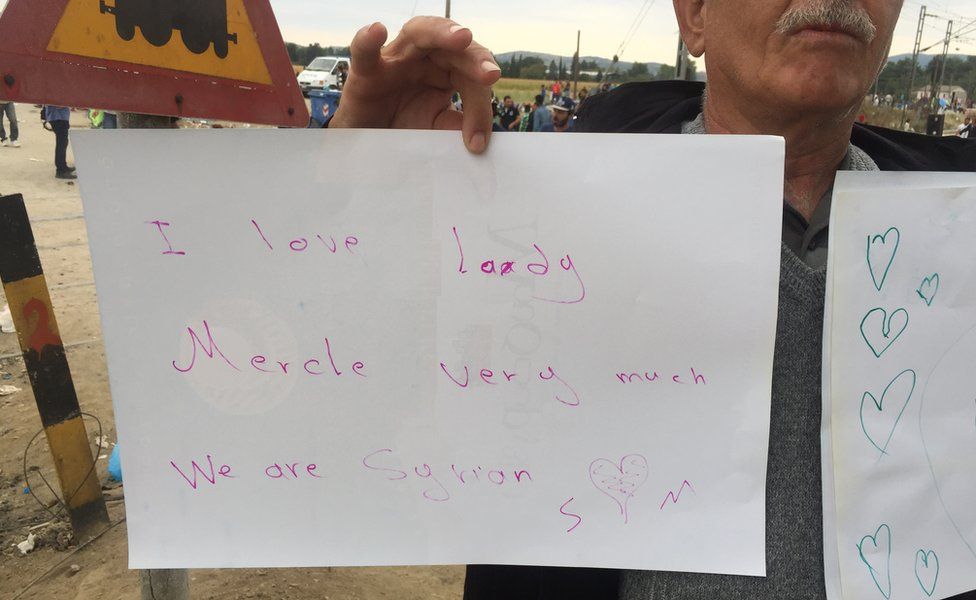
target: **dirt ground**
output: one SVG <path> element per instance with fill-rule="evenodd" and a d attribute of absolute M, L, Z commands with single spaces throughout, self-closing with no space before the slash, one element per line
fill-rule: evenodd
<path fill-rule="evenodd" d="M 140 598 L 139 572 L 127 570 L 127 542 L 124 518 L 124 488 L 110 484 L 106 472 L 107 458 L 116 436 L 84 219 L 77 185 L 53 178 L 54 135 L 41 128 L 38 108 L 21 104 L 17 106 L 22 148 L 0 147 L 0 194 L 23 193 L 28 209 L 82 411 L 96 416 L 103 428 L 104 447 L 98 448 L 96 420 L 86 419 L 93 450 L 99 451 L 98 476 L 104 485 L 113 527 L 99 538 L 81 547 L 74 544 L 63 519 L 57 520 L 24 489 L 29 486 L 44 504 L 53 504 L 54 498 L 41 479 L 58 481 L 42 434 L 27 453 L 28 481 L 24 480 L 22 463 L 26 446 L 41 426 L 15 334 L 0 333 L 0 385 L 12 385 L 23 390 L 0 398 L 0 599 L 127 600 Z M 191 570 L 191 595 L 195 600 L 248 598 L 349 600 L 381 598 L 412 599 L 460 598 L 464 577 L 463 566 L 436 567 Z M 14 545 L 26 539 L 33 532 L 40 542 L 35 550 L 23 556 Z M 88 127 L 86 113 L 73 112 L 72 127 Z M 0 309 L 6 303 L 0 290 Z"/>

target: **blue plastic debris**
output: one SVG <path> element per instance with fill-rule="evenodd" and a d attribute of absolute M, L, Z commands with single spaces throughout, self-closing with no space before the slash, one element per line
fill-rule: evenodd
<path fill-rule="evenodd" d="M 119 453 L 119 447 L 116 443 L 109 458 L 108 467 L 108 473 L 110 478 L 115 481 L 122 482 L 122 474 Z"/>

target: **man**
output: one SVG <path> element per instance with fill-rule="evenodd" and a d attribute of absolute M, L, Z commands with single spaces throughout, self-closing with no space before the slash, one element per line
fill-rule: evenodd
<path fill-rule="evenodd" d="M 780 305 L 774 363 L 767 486 L 767 578 L 683 573 L 490 566 L 469 566 L 464 593 L 469 600 L 513 598 L 545 599 L 696 600 L 823 600 L 826 596 L 824 580 L 820 446 L 822 332 L 828 221 L 832 186 L 837 170 L 973 170 L 976 166 L 976 144 L 953 137 L 941 139 L 853 124 L 860 105 L 886 59 L 902 0 L 672 0 L 683 40 L 694 57 L 704 56 L 709 77 L 706 101 L 701 84 L 681 81 L 629 84 L 589 99 L 577 114 L 576 131 L 707 134 L 769 134 L 786 138 L 783 241 L 781 259 Z M 346 98 L 330 127 L 460 128 L 465 146 L 477 154 L 487 147 L 490 123 L 488 90 L 501 74 L 489 51 L 473 41 L 472 32 L 450 21 L 429 17 L 410 20 L 396 39 L 384 48 L 387 32 L 379 23 L 360 30 L 351 44 L 356 66 L 349 80 Z M 455 86 L 466 100 L 463 115 L 449 109 L 448 100 Z M 748 223 L 729 223 L 747 235 Z"/>
<path fill-rule="evenodd" d="M 514 123 L 519 119 L 519 112 L 518 108 L 514 103 L 511 96 L 506 95 L 503 99 L 503 103 L 499 110 L 499 119 L 502 130 L 511 131 Z"/>
<path fill-rule="evenodd" d="M 967 139 L 972 137 L 973 128 L 972 121 L 971 117 L 966 116 L 964 121 L 957 129 L 957 136 L 961 138 Z M 2 132 L 1 128 L 0 132 Z"/>
<path fill-rule="evenodd" d="M 567 96 L 560 96 L 550 107 L 552 110 L 552 122 L 548 125 L 544 125 L 539 131 L 547 131 L 559 133 L 573 130 L 573 112 L 577 106 Z"/>
<path fill-rule="evenodd" d="M 535 108 L 532 114 L 532 131 L 537 132 L 552 131 L 552 117 L 550 109 L 546 106 L 542 95 L 537 95 L 535 99 Z"/>
<path fill-rule="evenodd" d="M 68 134 L 70 126 L 70 109 L 65 107 L 46 105 L 43 109 L 42 117 L 50 126 L 56 137 L 55 154 L 56 178 L 69 180 L 76 179 L 75 168 L 67 166 L 66 157 L 68 142 Z"/>
<path fill-rule="evenodd" d="M 14 102 L 6 102 L 0 101 L 0 145 L 7 147 L 12 147 L 16 148 L 20 147 L 19 136 L 19 129 Z M 8 119 L 10 130 L 10 135 L 8 139 L 3 123 L 4 115 Z"/>

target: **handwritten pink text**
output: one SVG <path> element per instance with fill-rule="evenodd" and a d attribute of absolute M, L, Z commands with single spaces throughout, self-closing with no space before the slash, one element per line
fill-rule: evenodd
<path fill-rule="evenodd" d="M 172 467 L 193 490 L 197 490 L 202 487 L 214 487 L 223 479 L 234 479 L 238 477 L 229 464 L 219 462 L 219 467 L 215 467 L 212 455 L 207 453 L 205 461 L 190 460 L 189 468 L 183 469 L 174 461 L 168 462 Z M 273 462 L 263 469 L 263 476 L 268 479 L 286 481 L 321 479 L 324 477 L 317 473 L 318 465 L 314 463 L 297 461 L 293 462 Z"/>
<path fill-rule="evenodd" d="M 537 256 L 534 262 L 527 263 L 523 266 L 513 259 L 497 258 L 486 258 L 479 263 L 478 269 L 483 275 L 490 276 L 504 277 L 518 272 L 522 272 L 539 277 L 546 277 L 550 275 L 550 260 L 543 250 L 536 244 L 532 244 Z M 582 302 L 586 296 L 586 288 L 570 254 L 566 254 L 559 259 L 558 264 L 560 271 L 553 266 L 552 273 L 572 273 L 576 281 L 578 292 L 572 296 L 565 298 L 553 298 L 542 296 L 532 296 L 537 300 L 560 304 L 574 304 Z M 452 227 L 452 235 L 457 247 L 458 257 L 458 273 L 463 276 L 469 272 L 461 237 L 460 233 L 456 227 Z"/>
<path fill-rule="evenodd" d="M 363 361 L 354 361 L 349 368 L 341 367 L 337 364 L 332 345 L 329 338 L 325 336 L 323 346 L 324 354 L 317 357 L 303 357 L 306 359 L 292 362 L 272 359 L 262 354 L 252 354 L 248 362 L 251 368 L 257 372 L 287 376 L 297 373 L 312 376 L 323 376 L 328 375 L 339 377 L 352 373 L 360 377 L 367 377 Z M 216 341 L 208 322 L 205 318 L 202 322 L 202 336 L 192 327 L 187 327 L 192 350 L 189 361 L 183 366 L 172 360 L 173 368 L 183 373 L 191 372 L 197 364 L 198 349 L 209 359 L 219 358 L 224 364 L 238 371 L 243 370 L 221 350 Z"/>
<path fill-rule="evenodd" d="M 442 469 L 438 475 L 428 463 L 417 464 L 408 470 L 399 469 L 400 463 L 392 449 L 383 447 L 363 457 L 362 464 L 365 468 L 376 472 L 389 481 L 408 481 L 421 480 L 423 488 L 420 492 L 423 498 L 433 502 L 444 502 L 450 500 L 452 496 L 447 487 L 460 487 L 472 489 L 524 485 L 532 481 L 531 472 L 522 468 L 505 469 L 501 468 L 486 468 L 482 466 L 460 466 L 452 463 L 449 469 Z"/>
<path fill-rule="evenodd" d="M 481 368 L 476 371 L 476 379 L 472 380 L 472 370 L 466 364 L 459 369 L 452 370 L 442 361 L 439 365 L 444 375 L 459 388 L 468 389 L 474 384 L 492 386 L 511 382 L 518 377 L 518 373 L 514 371 L 502 370 L 498 372 L 488 368 Z M 533 379 L 537 376 L 539 381 L 551 383 L 558 386 L 558 392 L 554 394 L 554 398 L 560 403 L 574 407 L 580 405 L 580 396 L 574 388 L 556 373 L 550 365 L 537 373 L 530 375 Z"/>
<path fill-rule="evenodd" d="M 662 376 L 658 371 L 628 372 L 623 372 L 615 373 L 616 378 L 623 384 L 656 383 L 654 382 L 684 385 L 707 385 L 706 378 L 693 367 L 686 373 L 666 373 Z"/>
<path fill-rule="evenodd" d="M 311 236 L 294 238 L 288 241 L 287 247 L 291 252 L 300 253 L 317 249 L 323 249 L 334 255 L 338 252 L 340 245 L 332 235 L 327 236 L 317 233 Z M 279 241 L 273 241 L 256 220 L 251 219 L 251 223 L 261 242 L 271 251 L 275 251 Z M 355 254 L 354 249 L 359 243 L 359 239 L 353 235 L 347 235 L 341 244 L 347 254 Z"/>

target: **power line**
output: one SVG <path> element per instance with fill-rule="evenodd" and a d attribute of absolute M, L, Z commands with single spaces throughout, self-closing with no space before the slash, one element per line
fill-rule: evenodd
<path fill-rule="evenodd" d="M 644 0 L 638 12 L 624 36 L 624 37 L 615 54 L 618 56 L 622 56 L 625 50 L 636 34 L 656 0 Z"/>

